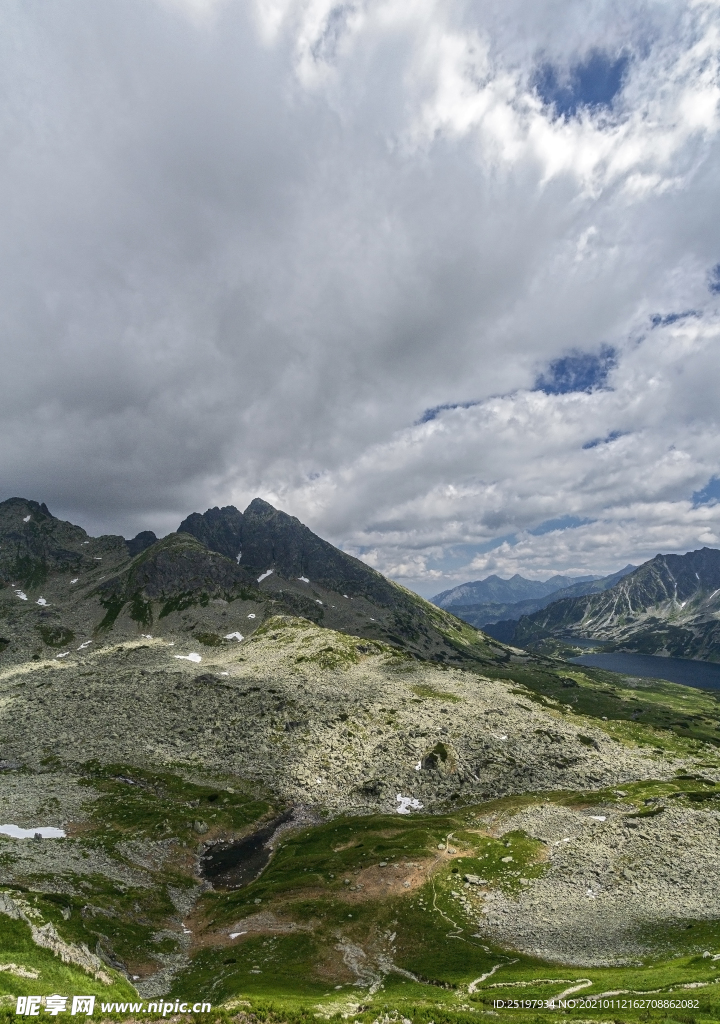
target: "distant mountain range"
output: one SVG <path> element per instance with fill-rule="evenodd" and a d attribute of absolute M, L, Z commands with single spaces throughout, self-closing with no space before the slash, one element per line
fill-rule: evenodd
<path fill-rule="evenodd" d="M 583 638 L 596 640 L 606 651 L 622 651 L 715 661 L 720 661 L 720 551 L 706 547 L 683 555 L 657 555 L 604 591 L 583 596 L 557 599 L 544 608 L 521 618 L 517 623 L 505 622 L 488 628 L 494 635 L 518 646 L 538 650 L 549 639 Z"/>
<path fill-rule="evenodd" d="M 523 616 L 542 609 L 561 598 L 580 596 L 603 591 L 612 587 L 623 577 L 635 569 L 634 565 L 627 565 L 623 570 L 606 577 L 594 575 L 578 577 L 556 575 L 545 581 L 533 581 L 516 574 L 507 581 L 494 574 L 484 580 L 467 583 L 441 593 L 432 598 L 432 603 L 451 612 L 477 628 L 484 628 L 492 624 L 507 620 L 517 621 Z M 502 633 L 512 635 L 515 627 L 503 626 Z M 488 630 L 492 635 L 496 635 L 493 630 Z"/>

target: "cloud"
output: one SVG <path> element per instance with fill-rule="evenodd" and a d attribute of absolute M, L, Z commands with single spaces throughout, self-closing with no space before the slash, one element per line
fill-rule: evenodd
<path fill-rule="evenodd" d="M 717 236 L 707 211 L 718 207 L 718 7 L 711 2 L 613 3 L 544 0 L 445 4 L 430 0 L 338 4 L 329 0 L 150 0 L 143 4 L 16 0 L 6 7 L 2 51 L 3 210 L 0 249 L 3 372 L 0 376 L 0 463 L 4 493 L 32 496 L 95 531 L 171 530 L 189 511 L 263 495 L 383 569 L 421 588 L 493 564 L 534 573 L 619 567 L 657 541 L 677 550 L 715 535 L 716 504 L 692 500 L 717 473 Z"/>

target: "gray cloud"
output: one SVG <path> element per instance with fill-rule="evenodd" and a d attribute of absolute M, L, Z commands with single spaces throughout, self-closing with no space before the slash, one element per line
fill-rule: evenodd
<path fill-rule="evenodd" d="M 712 504 L 695 509 L 689 497 L 717 472 L 717 297 L 707 289 L 708 271 L 720 258 L 711 211 L 719 207 L 717 6 L 707 2 L 617 4 L 548 0 L 453 5 L 382 0 L 342 6 L 321 0 L 167 0 L 145 3 L 25 0 L 6 5 L 0 46 L 2 162 L 0 452 L 4 493 L 32 496 L 95 531 L 171 530 L 188 511 L 263 495 L 383 569 L 424 589 L 467 572 L 612 568 L 653 553 L 716 540 L 720 514 Z M 594 52 L 628 56 L 623 88 L 609 107 L 558 119 L 534 90 L 539 67 L 554 66 L 560 77 Z M 529 389 L 556 359 L 605 347 L 617 353 L 604 390 L 549 396 Z M 568 514 L 595 524 L 533 534 L 542 523 Z M 688 309 L 703 315 L 650 330 L 650 317 Z M 424 410 L 457 405 L 420 425 Z"/>

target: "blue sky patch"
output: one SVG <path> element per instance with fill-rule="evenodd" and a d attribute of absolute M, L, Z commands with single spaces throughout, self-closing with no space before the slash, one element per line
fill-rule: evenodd
<path fill-rule="evenodd" d="M 603 346 L 598 354 L 575 351 L 550 363 L 547 371 L 536 378 L 534 390 L 552 394 L 561 394 L 573 392 L 588 392 L 605 385 L 610 370 L 614 368 L 617 361 L 616 352 L 611 346 Z"/>
<path fill-rule="evenodd" d="M 598 109 L 611 107 L 614 99 L 621 90 L 629 63 L 629 57 L 625 54 L 613 57 L 597 49 L 589 51 L 584 60 L 572 65 L 566 70 L 547 62 L 538 69 L 533 84 L 544 103 L 554 107 L 558 115 L 572 117 L 582 108 Z"/>
<path fill-rule="evenodd" d="M 547 520 L 542 523 L 534 529 L 527 531 L 534 536 L 541 536 L 550 532 L 561 530 L 570 529 L 589 524 L 596 520 L 569 515 L 566 515 L 561 517 Z"/>
<path fill-rule="evenodd" d="M 625 432 L 615 430 L 609 433 L 606 437 L 594 439 L 582 445 L 582 449 L 585 450 L 591 449 L 603 444 L 607 444 L 625 435 Z"/>
<path fill-rule="evenodd" d="M 670 325 L 680 320 L 690 317 L 701 317 L 700 311 L 691 309 L 681 312 L 662 315 L 657 313 L 650 316 L 650 320 L 652 328 Z M 720 266 L 714 269 L 720 270 Z"/>
<path fill-rule="evenodd" d="M 692 498 L 694 507 L 708 503 L 714 500 L 720 500 L 720 478 L 714 476 L 703 488 L 693 493 Z"/>
<path fill-rule="evenodd" d="M 480 404 L 478 401 L 467 401 L 469 402 L 451 403 L 442 404 L 425 410 L 419 420 L 416 421 L 415 425 L 419 425 L 436 419 L 442 412 L 460 408 L 467 409 Z"/>

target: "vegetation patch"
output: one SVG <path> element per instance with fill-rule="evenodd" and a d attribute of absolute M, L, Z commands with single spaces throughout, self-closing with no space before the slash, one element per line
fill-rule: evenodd
<path fill-rule="evenodd" d="M 460 703 L 462 699 L 457 695 L 448 691 L 441 691 L 434 689 L 431 685 L 419 684 L 411 687 L 412 692 L 420 697 L 430 699 L 438 699 L 455 703 Z"/>
<path fill-rule="evenodd" d="M 73 631 L 67 628 L 60 626 L 52 626 L 44 624 L 40 624 L 35 627 L 45 644 L 51 647 L 56 648 L 64 647 L 75 639 L 75 635 Z"/>

